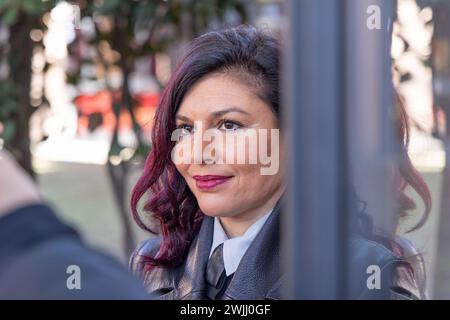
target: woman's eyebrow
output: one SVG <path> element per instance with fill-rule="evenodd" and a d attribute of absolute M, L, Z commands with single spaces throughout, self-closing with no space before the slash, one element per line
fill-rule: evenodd
<path fill-rule="evenodd" d="M 191 119 L 187 117 L 182 115 L 176 114 L 175 118 L 180 120 L 188 122 L 192 120 Z"/>
<path fill-rule="evenodd" d="M 212 112 L 211 115 L 212 118 L 216 118 L 222 116 L 227 113 L 236 112 L 241 113 L 247 115 L 251 115 L 251 114 L 237 107 L 231 107 L 221 110 Z M 177 114 L 176 115 L 176 119 L 188 122 L 192 120 L 188 117 L 183 115 Z"/>
<path fill-rule="evenodd" d="M 251 114 L 237 107 L 230 107 L 225 109 L 213 112 L 212 113 L 212 117 L 219 117 L 227 113 L 234 112 L 236 112 L 241 113 L 246 115 L 250 115 Z"/>

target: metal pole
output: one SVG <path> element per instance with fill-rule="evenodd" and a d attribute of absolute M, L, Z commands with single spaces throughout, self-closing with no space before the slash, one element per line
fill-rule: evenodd
<path fill-rule="evenodd" d="M 360 198 L 367 202 L 368 213 L 373 217 L 375 227 L 391 234 L 395 233 L 395 223 L 392 211 L 392 169 L 395 163 L 395 149 L 400 143 L 395 141 L 393 130 L 393 116 L 394 112 L 390 46 L 392 34 L 392 24 L 395 14 L 396 2 L 392 0 L 346 0 L 346 25 L 347 35 L 345 43 L 346 49 L 345 61 L 346 69 L 346 111 L 348 124 L 347 133 L 352 180 Z M 380 17 L 380 25 L 371 24 L 379 11 Z"/>
<path fill-rule="evenodd" d="M 289 164 L 290 175 L 287 208 L 284 224 L 287 268 L 289 277 L 288 297 L 296 299 L 336 299 L 348 297 L 349 273 L 347 242 L 350 222 L 349 205 L 349 181 L 369 172 L 369 178 L 361 188 L 360 196 L 366 198 L 376 213 L 382 226 L 392 227 L 389 178 L 393 152 L 391 122 L 392 95 L 389 46 L 390 42 L 390 30 L 386 30 L 389 18 L 393 16 L 395 1 L 357 0 L 338 1 L 334 0 L 289 0 L 287 11 L 289 21 L 284 70 L 284 79 L 286 114 L 285 119 L 291 150 Z M 374 4 L 380 7 L 384 29 L 371 32 L 367 29 L 367 8 Z"/>
<path fill-rule="evenodd" d="M 334 299 L 339 297 L 340 249 L 343 242 L 338 226 L 340 225 L 340 204 L 339 193 L 341 162 L 342 127 L 339 122 L 342 97 L 341 82 L 341 38 L 342 34 L 339 1 L 331 0 L 305 0 L 299 1 L 291 0 L 288 4 L 289 28 L 286 46 L 285 82 L 287 111 L 286 122 L 291 150 L 291 154 L 289 166 L 290 174 L 285 232 L 288 251 L 286 255 L 289 279 L 288 297 L 296 299 Z"/>

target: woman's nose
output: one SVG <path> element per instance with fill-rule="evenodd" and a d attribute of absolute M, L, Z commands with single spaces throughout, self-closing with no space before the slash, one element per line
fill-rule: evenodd
<path fill-rule="evenodd" d="M 225 136 L 223 132 L 218 129 L 210 129 L 204 136 L 205 140 L 203 144 L 203 163 L 208 165 L 215 164 L 219 164 L 224 162 L 224 156 Z"/>

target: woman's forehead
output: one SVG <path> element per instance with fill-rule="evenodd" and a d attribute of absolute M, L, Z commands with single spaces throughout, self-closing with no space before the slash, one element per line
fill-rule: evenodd
<path fill-rule="evenodd" d="M 202 114 L 209 114 L 213 116 L 223 114 L 225 111 L 241 113 L 242 115 L 251 114 L 255 111 L 260 111 L 260 104 L 265 104 L 258 96 L 254 94 L 251 88 L 240 82 L 233 79 L 229 76 L 223 75 L 216 75 L 201 80 L 192 87 L 185 96 L 176 114 L 184 117 L 184 115 L 197 113 Z"/>

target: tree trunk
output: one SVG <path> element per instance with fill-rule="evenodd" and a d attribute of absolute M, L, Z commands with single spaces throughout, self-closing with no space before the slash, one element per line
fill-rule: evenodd
<path fill-rule="evenodd" d="M 17 90 L 17 111 L 14 115 L 14 121 L 16 125 L 15 135 L 8 146 L 20 164 L 30 175 L 34 177 L 34 172 L 32 168 L 30 147 L 29 126 L 29 120 L 31 115 L 34 110 L 30 103 L 30 97 L 31 75 L 32 74 L 31 65 L 33 50 L 33 43 L 30 37 L 30 32 L 33 28 L 34 22 L 30 17 L 23 15 L 10 29 L 10 55 L 9 59 L 10 63 L 10 76 Z"/>

